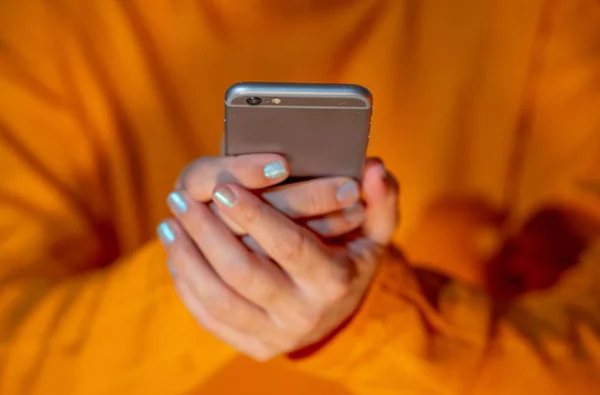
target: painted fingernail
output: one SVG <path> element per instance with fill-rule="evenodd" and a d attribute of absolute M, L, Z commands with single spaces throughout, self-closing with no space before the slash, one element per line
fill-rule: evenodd
<path fill-rule="evenodd" d="M 167 266 L 170 273 L 173 276 L 177 275 L 177 271 L 173 264 L 170 260 L 167 260 Z"/>
<path fill-rule="evenodd" d="M 167 199 L 169 206 L 179 213 L 185 213 L 187 210 L 187 204 L 183 197 L 180 193 L 176 192 L 171 192 L 173 193 L 170 193 Z"/>
<path fill-rule="evenodd" d="M 364 220 L 365 216 L 365 211 L 360 208 L 358 204 L 357 204 L 344 208 L 344 215 L 348 221 L 355 222 L 360 222 Z"/>
<path fill-rule="evenodd" d="M 281 160 L 277 160 L 267 164 L 264 168 L 264 176 L 269 179 L 274 179 L 281 178 L 287 176 L 287 170 L 283 161 Z"/>
<path fill-rule="evenodd" d="M 215 191 L 213 194 L 214 199 L 226 206 L 231 208 L 235 205 L 237 201 L 237 197 L 232 189 L 228 187 L 224 187 Z"/>
<path fill-rule="evenodd" d="M 168 223 L 164 222 L 158 226 L 157 231 L 159 238 L 164 242 L 162 243 L 168 244 L 172 243 L 175 239 L 175 235 L 172 229 L 169 225 Z"/>
<path fill-rule="evenodd" d="M 359 196 L 359 192 L 357 184 L 351 181 L 344 184 L 338 188 L 337 195 L 337 200 L 342 203 L 354 202 L 354 201 L 358 200 Z"/>

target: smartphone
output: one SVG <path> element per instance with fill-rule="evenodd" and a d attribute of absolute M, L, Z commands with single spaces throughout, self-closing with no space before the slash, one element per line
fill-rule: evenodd
<path fill-rule="evenodd" d="M 343 176 L 361 180 L 369 137 L 372 108 L 372 96 L 368 89 L 358 85 L 342 84 L 254 83 L 238 83 L 230 87 L 225 94 L 225 130 L 224 151 L 227 156 L 261 153 L 276 153 L 284 155 L 289 162 L 290 168 L 290 176 L 287 182 L 293 182 L 322 177 Z"/>

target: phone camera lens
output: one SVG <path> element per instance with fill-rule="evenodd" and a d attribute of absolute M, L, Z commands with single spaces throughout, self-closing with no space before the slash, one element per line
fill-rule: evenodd
<path fill-rule="evenodd" d="M 258 97 L 250 97 L 246 99 L 246 103 L 249 105 L 254 106 L 259 105 L 262 103 L 262 99 Z"/>

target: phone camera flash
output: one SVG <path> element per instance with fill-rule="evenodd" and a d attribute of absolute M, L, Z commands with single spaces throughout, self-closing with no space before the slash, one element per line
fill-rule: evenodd
<path fill-rule="evenodd" d="M 281 103 L 281 99 L 277 98 L 274 98 L 271 100 L 273 104 L 279 104 Z"/>

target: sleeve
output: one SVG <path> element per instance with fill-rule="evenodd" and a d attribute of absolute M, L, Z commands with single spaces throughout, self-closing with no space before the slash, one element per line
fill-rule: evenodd
<path fill-rule="evenodd" d="M 234 351 L 201 330 L 175 295 L 165 264 L 165 257 L 158 241 L 149 241 L 142 247 L 120 258 L 115 253 L 114 225 L 109 212 L 102 202 L 102 172 L 91 163 L 96 145 L 91 145 L 63 84 L 62 71 L 57 61 L 56 28 L 49 21 L 46 1 L 7 1 L 0 6 L 0 394 L 101 394 L 114 393 L 143 394 L 188 393 L 235 355 Z"/>
<path fill-rule="evenodd" d="M 597 390 L 600 373 L 600 191 L 600 21 L 600 5 L 596 0 L 552 1 L 548 14 L 542 67 L 536 71 L 535 100 L 531 105 L 531 141 L 520 194 L 527 197 L 516 208 L 525 220 L 514 229 L 488 263 L 490 275 L 485 293 L 439 274 L 423 272 L 406 263 L 399 253 L 390 254 L 358 315 L 330 341 L 313 354 L 294 361 L 295 366 L 344 383 L 357 394 L 384 394 L 409 393 L 432 394 L 479 393 L 491 394 L 566 393 L 592 394 Z M 437 248 L 436 240 L 431 238 L 431 248 Z"/>

